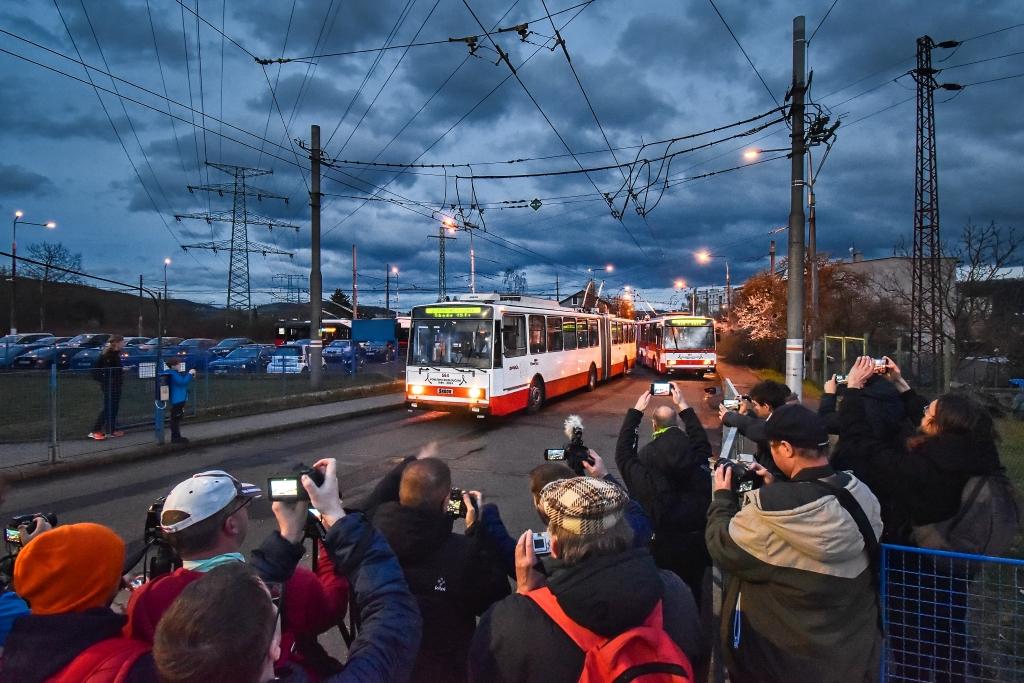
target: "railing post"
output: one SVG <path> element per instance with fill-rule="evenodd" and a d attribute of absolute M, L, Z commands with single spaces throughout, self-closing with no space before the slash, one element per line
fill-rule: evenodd
<path fill-rule="evenodd" d="M 49 463 L 52 465 L 56 464 L 59 458 L 58 428 L 57 427 L 58 420 L 57 373 L 57 362 L 55 361 L 50 365 L 49 394 L 50 430 L 48 447 Z"/>

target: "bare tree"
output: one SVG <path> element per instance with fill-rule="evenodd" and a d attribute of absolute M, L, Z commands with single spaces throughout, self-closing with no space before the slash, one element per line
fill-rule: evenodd
<path fill-rule="evenodd" d="M 45 329 L 45 296 L 44 287 L 47 282 L 58 283 L 79 284 L 83 282 L 82 278 L 67 270 L 80 272 L 82 268 L 82 253 L 73 253 L 61 243 L 40 242 L 31 244 L 27 248 L 28 258 L 39 263 L 30 263 L 25 265 L 25 276 L 39 281 L 39 330 Z"/>
<path fill-rule="evenodd" d="M 526 273 L 517 266 L 505 268 L 503 275 L 503 288 L 505 293 L 510 294 L 522 295 L 525 294 L 527 287 Z"/>

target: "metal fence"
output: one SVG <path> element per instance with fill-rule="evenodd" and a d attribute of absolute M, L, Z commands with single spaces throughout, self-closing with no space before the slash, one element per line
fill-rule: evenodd
<path fill-rule="evenodd" d="M 900 546 L 883 546 L 880 584 L 886 637 L 881 679 L 888 681 L 1022 681 L 1024 677 L 1024 560 L 980 556 Z"/>
<path fill-rule="evenodd" d="M 136 366 L 110 369 L 59 369 L 55 363 L 48 368 L 0 371 L 0 469 L 70 459 L 80 455 L 157 442 L 154 428 L 158 404 L 169 418 L 169 405 L 158 401 L 158 373 L 153 363 Z M 369 364 L 357 369 L 355 375 L 340 365 L 328 365 L 318 392 L 312 392 L 308 374 L 254 372 L 219 374 L 200 368 L 190 386 L 184 414 L 188 420 L 210 420 L 275 411 L 330 399 L 333 391 L 377 384 L 404 377 L 404 363 L 398 362 Z M 92 437 L 97 430 L 105 437 L 101 441 Z M 119 433 L 128 429 L 127 439 Z"/>

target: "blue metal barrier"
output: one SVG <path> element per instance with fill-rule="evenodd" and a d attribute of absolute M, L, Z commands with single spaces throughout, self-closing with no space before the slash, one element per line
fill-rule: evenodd
<path fill-rule="evenodd" d="M 887 681 L 1024 681 L 1024 560 L 991 557 L 883 544 L 881 563 L 881 598 L 886 636 L 881 679 Z"/>

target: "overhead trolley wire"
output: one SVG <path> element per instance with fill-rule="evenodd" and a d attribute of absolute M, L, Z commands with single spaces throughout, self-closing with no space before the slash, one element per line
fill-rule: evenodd
<path fill-rule="evenodd" d="M 712 7 L 724 25 L 730 35 L 768 93 L 777 106 L 781 106 L 778 100 L 765 81 L 729 25 L 715 4 L 714 0 L 708 0 Z"/>

